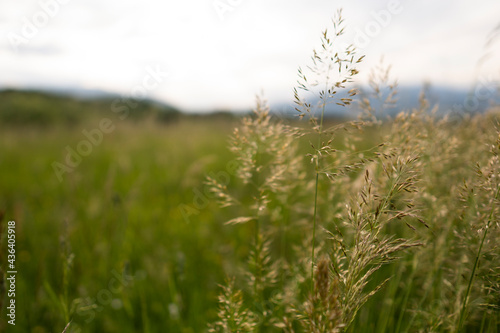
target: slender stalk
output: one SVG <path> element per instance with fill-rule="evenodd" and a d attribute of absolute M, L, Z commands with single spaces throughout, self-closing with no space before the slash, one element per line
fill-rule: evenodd
<path fill-rule="evenodd" d="M 486 316 L 487 312 L 485 311 L 483 315 L 479 332 L 483 333 L 484 331 L 485 324 L 486 320 Z"/>
<path fill-rule="evenodd" d="M 319 152 L 316 161 L 316 168 L 315 191 L 314 205 L 313 222 L 313 229 L 312 242 L 311 265 L 311 273 L 310 271 L 311 279 L 311 296 L 314 292 L 314 266 L 315 252 L 316 232 L 317 210 L 317 202 L 319 179 L 320 157 Z M 323 122 L 326 105 L 326 97 L 323 95 L 324 99 L 322 109 L 319 129 L 317 149 L 319 150 L 321 145 L 321 137 L 323 126 Z M 328 83 L 327 81 L 325 91 L 323 92 L 327 92 Z"/>
<path fill-rule="evenodd" d="M 401 328 L 404 316 L 406 312 L 407 308 L 408 300 L 411 292 L 413 288 L 413 280 L 415 272 L 418 262 L 416 261 L 416 257 L 414 257 L 413 261 L 414 261 L 410 275 L 408 279 L 409 283 L 406 289 L 406 291 L 401 305 L 400 306 L 400 313 L 396 327 L 395 332 L 401 332 Z"/>
<path fill-rule="evenodd" d="M 458 333 L 462 330 L 465 319 L 465 316 L 468 303 L 468 300 L 475 274 L 481 254 L 485 239 L 487 235 L 493 216 L 495 206 L 493 206 L 491 210 L 489 216 L 478 251 L 471 274 L 466 292 L 464 299 L 463 305 L 460 313 L 459 324 L 456 332 Z M 493 201 L 497 200 L 500 190 L 500 186 L 499 186 L 494 197 Z"/>
<path fill-rule="evenodd" d="M 320 173 L 316 172 L 316 176 L 315 195 L 314 205 L 313 224 L 312 246 L 311 261 L 311 295 L 313 295 L 314 291 L 314 269 L 315 247 L 315 235 L 316 227 L 317 205 L 318 183 L 319 174 Z"/>
<path fill-rule="evenodd" d="M 254 293 L 255 301 L 254 299 L 256 313 L 261 300 L 259 290 L 259 285 L 261 282 L 261 271 L 260 254 L 261 256 L 260 249 L 261 251 L 260 244 L 260 225 L 259 221 L 260 217 L 258 208 L 256 212 L 254 241 L 255 245 L 255 261 L 254 263 L 255 267 L 254 278 Z M 258 149 L 255 157 L 256 165 L 259 165 L 261 158 L 261 153 Z M 260 185 L 261 172 L 256 174 L 257 178 L 256 183 Z M 258 202 L 257 207 L 261 206 Z M 256 187 L 259 188 L 259 186 Z"/>
<path fill-rule="evenodd" d="M 254 289 L 255 300 L 256 307 L 260 299 L 258 289 L 258 284 L 260 284 L 260 246 L 259 238 L 260 230 L 259 220 L 258 217 L 255 221 L 255 240 L 254 238 L 255 246 L 255 263 Z"/>

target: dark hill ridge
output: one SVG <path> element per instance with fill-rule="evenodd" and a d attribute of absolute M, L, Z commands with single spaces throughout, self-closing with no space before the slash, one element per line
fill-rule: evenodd
<path fill-rule="evenodd" d="M 93 115 L 102 116 L 108 114 L 135 121 L 151 117 L 160 122 L 167 123 L 179 120 L 180 118 L 199 119 L 215 118 L 220 119 L 231 119 L 235 117 L 236 113 L 225 111 L 186 113 L 170 105 L 158 101 L 145 99 L 139 101 L 123 98 L 115 94 L 111 94 L 101 91 L 71 89 L 34 90 L 18 90 L 10 89 L 0 90 L 0 124 L 15 125 L 23 125 L 30 124 L 43 126 L 54 124 L 70 125 L 76 124 Z M 480 94 L 475 94 L 476 88 L 469 91 L 465 89 L 454 89 L 436 86 L 426 88 L 426 95 L 432 107 L 439 103 L 439 110 L 441 114 L 449 112 L 481 112 L 487 109 L 491 102 L 500 103 L 497 91 L 490 87 L 480 87 Z M 422 88 L 415 86 L 404 86 L 399 88 L 398 101 L 395 108 L 385 110 L 389 115 L 393 115 L 402 110 L 407 110 L 418 107 L 419 98 Z M 338 106 L 334 100 L 327 106 L 326 116 L 332 118 L 348 118 L 356 115 L 356 105 L 349 109 Z M 271 111 L 279 117 L 293 117 L 297 115 L 294 103 L 275 103 L 271 105 Z M 346 92 L 338 91 L 337 98 L 347 97 Z M 247 114 L 248 112 L 238 112 L 239 115 Z M 378 101 L 373 101 L 375 107 Z M 311 99 L 310 103 L 315 104 Z"/>
<path fill-rule="evenodd" d="M 205 119 L 234 120 L 236 114 L 226 111 L 216 111 L 208 113 L 185 113 L 170 105 L 149 99 L 139 100 L 126 99 L 114 94 L 108 94 L 100 91 L 88 93 L 76 93 L 72 90 L 22 90 L 6 89 L 0 91 L 0 125 L 30 125 L 45 126 L 57 124 L 62 125 L 72 125 L 77 124 L 92 116 L 102 116 L 118 117 L 122 120 L 135 121 L 152 118 L 160 123 L 171 123 L 185 118 L 194 120 Z"/>
<path fill-rule="evenodd" d="M 169 122 L 180 118 L 181 112 L 173 107 L 150 100 L 137 101 L 124 99 L 111 95 L 88 98 L 79 97 L 58 93 L 52 93 L 40 91 L 4 90 L 0 92 L 0 123 L 11 124 L 34 124 L 41 125 L 60 124 L 69 125 L 79 123 L 90 116 L 97 115 L 115 114 L 120 117 L 132 120 L 137 120 L 149 117 L 155 117 L 158 121 Z"/>

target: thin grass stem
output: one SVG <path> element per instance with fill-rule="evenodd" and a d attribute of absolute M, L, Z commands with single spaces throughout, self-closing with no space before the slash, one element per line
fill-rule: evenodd
<path fill-rule="evenodd" d="M 462 329 L 464 324 L 465 318 L 468 302 L 470 292 L 479 260 L 486 237 L 492 220 L 495 206 L 493 206 L 491 210 L 489 216 L 478 251 L 477 256 L 476 254 L 475 260 L 469 281 L 464 299 L 462 308 L 460 314 L 459 323 L 456 333 L 460 332 Z M 493 201 L 497 200 L 500 192 L 500 186 L 498 186 L 495 196 Z"/>
<path fill-rule="evenodd" d="M 318 142 L 317 146 L 318 154 L 316 161 L 315 193 L 314 203 L 313 224 L 312 244 L 311 261 L 311 270 L 310 274 L 311 278 L 311 296 L 314 292 L 314 269 L 315 253 L 316 233 L 317 211 L 317 203 L 319 180 L 320 158 L 321 140 L 323 125 L 324 116 L 326 105 L 326 96 L 322 104 L 322 109 L 320 123 L 318 137 Z M 328 86 L 328 80 L 325 85 L 325 94 Z M 327 78 L 330 71 L 328 69 Z"/>

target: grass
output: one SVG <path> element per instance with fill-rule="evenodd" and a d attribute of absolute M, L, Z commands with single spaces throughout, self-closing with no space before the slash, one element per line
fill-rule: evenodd
<path fill-rule="evenodd" d="M 299 68 L 298 86 L 293 92 L 300 117 L 309 117 L 310 128 L 288 126 L 270 119 L 266 106 L 258 101 L 254 118 L 247 118 L 235 133 L 238 149 L 232 149 L 240 165 L 239 179 L 252 190 L 246 194 L 240 183 L 229 187 L 213 186 L 221 198 L 240 196 L 240 200 L 223 201 L 224 206 L 237 206 L 239 214 L 254 208 L 253 217 L 240 216 L 227 224 L 256 222 L 253 253 L 262 253 L 261 239 L 267 239 L 266 266 L 261 261 L 251 260 L 247 275 L 238 277 L 243 293 L 253 286 L 255 292 L 247 294 L 248 304 L 258 303 L 244 310 L 252 320 L 252 327 L 240 327 L 237 331 L 270 331 L 281 329 L 288 332 L 430 331 L 498 331 L 498 249 L 496 236 L 490 234 L 491 226 L 498 232 L 498 148 L 498 110 L 492 109 L 489 113 L 459 120 L 436 116 L 438 108 L 431 109 L 425 93 L 421 93 L 419 106 L 412 110 L 400 112 L 394 120 L 380 122 L 386 108 L 396 108 L 397 84 L 389 83 L 389 70 L 381 65 L 370 78 L 371 91 L 363 93 L 358 104 L 362 111 L 357 119 L 329 128 L 324 127 L 323 119 L 327 103 L 349 106 L 358 90 L 349 86 L 357 72 L 356 66 L 362 59 L 351 46 L 344 50 L 335 49 L 336 41 L 343 36 L 343 20 L 340 11 L 333 21 L 333 38 L 326 29 L 322 35 L 320 51 L 314 51 L 308 73 Z M 278 162 L 283 168 L 273 172 L 274 159 L 281 155 L 297 156 L 299 152 L 291 142 L 280 144 L 278 138 L 292 137 L 294 141 L 310 142 L 315 135 L 317 142 L 308 156 L 313 169 L 292 159 Z M 279 272 L 288 272 L 281 285 L 262 282 L 262 273 L 271 276 Z M 273 244 L 283 239 L 297 241 L 280 245 L 287 251 L 272 252 Z M 219 332 L 231 331 L 220 316 L 213 330 Z M 265 185 L 288 171 L 294 172 L 270 188 Z M 349 88 L 349 98 L 336 98 L 336 92 Z M 478 128 L 483 132 L 471 139 L 471 128 Z M 281 214 L 284 201 L 290 209 L 286 215 Z M 479 161 L 474 174 L 469 160 Z M 410 280 L 405 280 L 404 273 L 410 265 Z M 487 256 L 483 249 L 485 242 L 491 246 Z M 477 266 L 481 260 L 483 273 L 477 274 Z M 281 192 L 296 185 L 299 191 Z M 468 300 L 474 288 L 474 306 Z M 384 305 L 383 311 L 376 311 L 377 302 Z M 317 226 L 322 226 L 322 237 L 317 236 Z M 387 287 L 386 298 L 378 294 Z M 292 226 L 286 229 L 275 227 L 283 224 Z M 278 150 L 268 149 L 276 144 L 282 148 Z M 308 102 L 310 94 L 317 103 Z M 481 283 L 473 283 L 481 275 Z M 262 160 L 262 152 L 269 156 Z M 317 263 L 317 256 L 325 258 Z"/>
<path fill-rule="evenodd" d="M 236 312 L 247 316 L 243 324 L 261 331 L 307 330 L 312 320 L 322 328 L 322 310 L 340 317 L 336 330 L 400 332 L 432 329 L 436 331 L 457 330 L 462 319 L 463 331 L 498 332 L 498 197 L 498 154 L 497 116 L 494 112 L 455 122 L 408 114 L 378 127 L 369 127 L 361 132 L 349 127 L 332 140 L 337 156 L 326 155 L 318 192 L 319 224 L 316 267 L 323 282 L 315 281 L 314 297 L 310 298 L 310 258 L 311 240 L 315 167 L 311 171 L 306 153 L 308 137 L 271 120 L 248 123 L 248 135 L 267 133 L 256 150 L 260 152 L 261 168 L 247 159 L 249 170 L 264 172 L 256 189 L 257 174 L 231 173 L 226 189 L 243 208 L 232 205 L 221 210 L 210 200 L 202 201 L 197 193 L 210 194 L 204 176 L 224 171 L 234 158 L 227 146 L 227 137 L 237 124 L 228 120 L 194 121 L 163 125 L 152 122 L 122 123 L 60 184 L 50 164 L 64 159 L 64 145 L 74 146 L 83 138 L 79 130 L 54 127 L 50 129 L 9 127 L 1 130 L 2 154 L 0 169 L 2 224 L 5 232 L 7 219 L 17 221 L 18 331 L 62 331 L 71 320 L 67 331 L 167 331 L 192 332 L 205 331 L 209 322 L 217 323 L 217 295 L 224 280 L 235 278 L 223 301 L 237 304 Z M 250 223 L 223 225 L 236 217 L 246 210 L 245 216 L 259 216 L 260 232 Z M 187 222 L 178 205 L 195 206 L 195 200 L 201 201 Z M 403 237 L 418 246 L 395 257 L 390 254 L 404 246 Z M 411 199 L 428 227 L 423 226 L 407 205 Z M 325 285 L 331 286 L 332 296 L 325 296 Z M 411 198 L 415 185 L 419 190 L 417 198 Z M 407 160 L 412 151 L 419 159 Z M 109 285 L 118 276 L 123 282 Z M 384 312 L 370 310 L 383 305 Z M 332 182 L 324 173 L 335 174 Z M 405 219 L 415 230 L 404 226 Z M 247 184 L 238 177 L 249 177 Z M 409 119 L 416 127 L 407 127 Z M 329 267 L 328 280 L 324 268 Z M 403 148 L 397 142 L 407 142 Z"/>
<path fill-rule="evenodd" d="M 224 234 L 214 222 L 209 206 L 187 224 L 179 210 L 179 203 L 193 203 L 193 188 L 201 189 L 205 171 L 223 169 L 219 157 L 228 156 L 223 149 L 226 139 L 224 127 L 231 123 L 212 124 L 208 129 L 204 124 L 191 122 L 172 126 L 149 125 L 139 127 L 124 123 L 98 147 L 71 174 L 66 174 L 63 182 L 59 183 L 51 167 L 51 162 L 62 160 L 65 144 L 75 145 L 81 138 L 79 131 L 59 129 L 48 131 L 37 129 L 2 129 L 1 198 L 1 210 L 5 213 L 4 226 L 7 218 L 17 222 L 18 304 L 18 331 L 62 331 L 67 311 L 72 315 L 74 324 L 81 324 L 84 331 L 96 331 L 101 329 L 133 331 L 142 329 L 143 320 L 148 317 L 153 324 L 174 331 L 186 326 L 196 331 L 206 326 L 206 320 L 198 314 L 216 306 L 216 284 L 224 279 L 220 254 L 225 249 L 210 240 L 210 234 Z M 81 310 L 87 306 L 92 307 L 101 290 L 107 290 L 114 271 L 134 276 L 134 283 L 125 287 L 115 286 L 119 291 L 113 294 L 113 302 L 89 311 Z M 178 137 L 185 137 L 182 147 L 178 145 Z M 185 134 L 189 131 L 195 131 L 197 138 Z M 67 267 L 68 255 L 72 255 L 72 264 Z M 164 288 L 164 294 L 159 298 L 157 291 Z M 189 285 L 200 286 L 191 291 Z M 200 144 L 199 138 L 203 138 L 204 144 Z M 128 328 L 122 328 L 124 320 Z M 102 292 L 103 300 L 108 293 Z"/>
<path fill-rule="evenodd" d="M 402 110 L 392 119 L 380 120 L 385 108 L 396 108 L 397 85 L 389 82 L 389 71 L 382 67 L 371 76 L 370 89 L 360 95 L 352 84 L 361 58 L 354 49 L 336 50 L 336 40 L 343 37 L 343 20 L 339 11 L 332 30 L 322 33 L 321 52 L 314 52 L 308 71 L 299 69 L 299 85 L 295 92 L 296 107 L 309 123 L 273 118 L 265 101 L 258 98 L 254 114 L 238 120 L 228 117 L 175 117 L 175 122 L 156 121 L 158 114 L 154 110 L 146 115 L 123 120 L 108 112 L 116 127 L 59 182 L 52 165 L 66 159 L 66 146 L 76 148 L 83 139 L 82 129 L 97 128 L 103 114 L 96 112 L 82 118 L 50 122 L 55 113 L 37 109 L 36 116 L 45 119 L 40 127 L 27 111 L 30 121 L 22 124 L 12 111 L 0 124 L 0 160 L 1 270 L 6 272 L 7 221 L 16 220 L 17 318 L 15 329 L 0 321 L 0 330 L 27 332 L 378 332 L 498 332 L 500 328 L 500 201 L 500 109 L 493 106 L 487 113 L 455 117 L 438 117 L 423 93 L 414 110 Z M 359 97 L 359 118 L 335 124 L 324 117 L 330 102 L 348 107 Z M 6 283 L 3 279 L 2 315 L 5 319 Z M 336 99 L 336 91 L 348 90 L 349 98 Z M 10 91 L 9 105 L 22 105 L 14 100 Z"/>

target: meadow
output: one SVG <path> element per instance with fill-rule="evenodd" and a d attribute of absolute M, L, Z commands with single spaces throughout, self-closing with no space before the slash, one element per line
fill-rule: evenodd
<path fill-rule="evenodd" d="M 60 182 L 51 164 L 65 161 L 65 146 L 76 147 L 84 137 L 81 130 L 95 127 L 101 119 L 92 117 L 73 127 L 4 126 L 1 131 L 2 155 L 0 167 L 2 226 L 2 269 L 6 271 L 6 221 L 17 221 L 17 332 L 61 332 L 71 320 L 69 331 L 206 332 L 208 322 L 229 325 L 228 331 L 280 331 L 290 329 L 318 332 L 340 330 L 343 326 L 308 330 L 315 324 L 333 323 L 356 310 L 348 331 L 361 332 L 450 331 L 457 327 L 472 269 L 475 277 L 469 292 L 465 325 L 469 331 L 497 332 L 499 327 L 498 188 L 498 152 L 500 148 L 497 112 L 454 120 L 440 119 L 416 110 L 391 121 L 359 128 L 353 123 L 335 123 L 331 152 L 326 149 L 317 197 L 316 255 L 327 268 L 326 291 L 311 298 L 309 268 L 313 220 L 315 168 L 308 143 L 315 133 L 298 134 L 304 127 L 302 123 L 269 120 L 264 111 L 241 125 L 241 119 L 182 120 L 168 124 L 147 119 L 137 122 L 115 120 L 116 128 Z M 240 127 L 240 143 L 249 144 L 246 136 L 260 135 L 259 148 L 249 145 L 262 152 L 260 190 L 244 179 L 257 177 L 257 166 L 240 150 L 235 156 L 228 147 L 228 139 L 234 127 Z M 228 309 L 221 308 L 223 320 L 217 319 L 219 294 L 227 281 L 236 291 L 227 291 Z M 256 252 L 261 286 L 256 290 L 253 276 Z M 222 209 L 215 203 L 217 197 L 239 203 Z M 211 190 L 216 182 L 231 194 L 231 199 Z M 239 317 L 247 320 L 247 329 L 230 324 Z M 260 221 L 260 232 L 256 235 L 255 217 Z M 225 318 L 229 310 L 235 317 Z"/>
<path fill-rule="evenodd" d="M 64 174 L 63 181 L 59 181 L 52 167 L 53 162 L 64 161 L 66 145 L 75 147 L 83 137 L 80 129 L 3 128 L 1 132 L 2 151 L 0 179 L 1 185 L 2 227 L 6 228 L 8 219 L 17 222 L 17 305 L 18 318 L 16 328 L 20 332 L 61 332 L 70 319 L 82 325 L 83 331 L 156 331 L 161 328 L 170 331 L 199 331 L 216 307 L 217 283 L 224 280 L 220 247 L 230 239 L 230 231 L 224 232 L 221 224 L 215 223 L 214 212 L 209 206 L 187 222 L 178 209 L 181 202 L 193 203 L 193 189 L 202 187 L 205 171 L 222 169 L 223 156 L 229 156 L 224 150 L 229 123 L 190 122 L 171 125 L 121 123 L 114 133 L 105 137 L 102 143 L 71 172 Z M 7 241 L 3 231 L 2 269 L 6 271 Z M 109 287 L 109 283 L 116 274 L 126 280 Z"/>
<path fill-rule="evenodd" d="M 294 96 L 299 118 L 274 117 L 263 99 L 258 99 L 253 113 L 244 117 L 227 116 L 187 117 L 146 103 L 132 116 L 109 112 L 110 101 L 84 106 L 95 111 L 82 116 L 82 102 L 8 95 L 2 95 L 5 110 L 0 125 L 0 161 L 1 267 L 3 275 L 1 331 L 17 332 L 498 332 L 500 328 L 500 156 L 500 109 L 493 105 L 486 112 L 443 115 L 435 105 L 430 105 L 424 93 L 413 109 L 397 110 L 397 89 L 388 79 L 387 71 L 374 72 L 369 90 L 362 93 L 348 86 L 357 74 L 356 65 L 364 59 L 351 48 L 340 52 L 334 48 L 334 39 L 342 35 L 341 20 L 332 32 L 322 34 L 322 52 L 314 52 L 309 74 L 299 69 L 299 84 Z M 7 221 L 16 221 L 16 327 L 6 325 L 8 253 Z M 357 111 L 350 120 L 333 120 L 325 114 L 331 102 L 347 107 L 357 105 Z M 61 118 L 55 108 L 77 110 Z M 389 108 L 398 111 L 388 118 L 383 110 Z M 348 97 L 336 98 L 336 92 L 346 90 Z"/>

